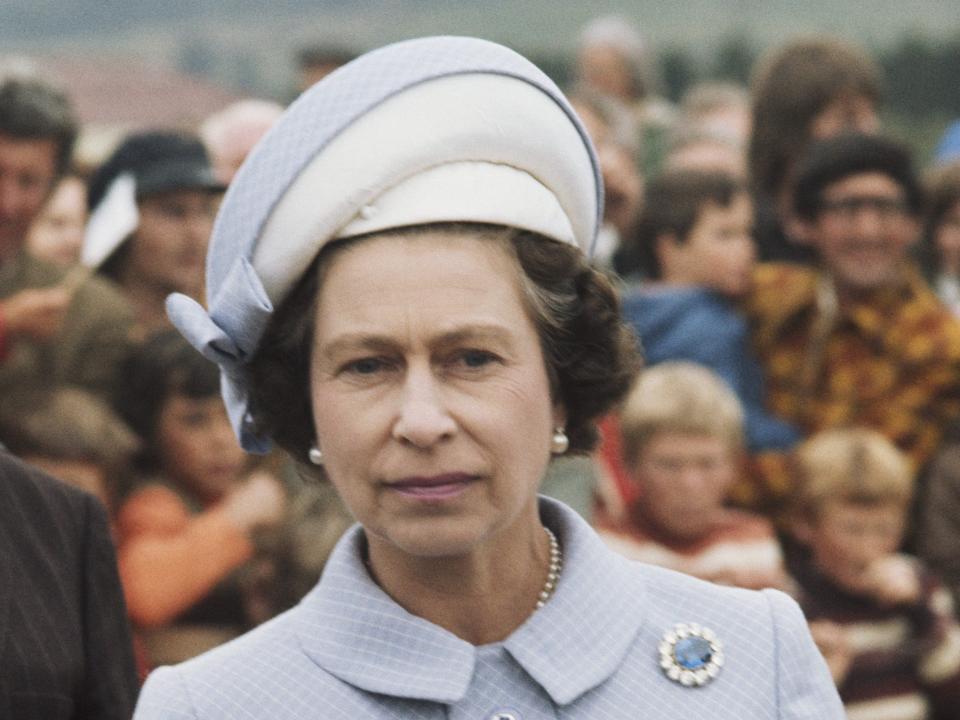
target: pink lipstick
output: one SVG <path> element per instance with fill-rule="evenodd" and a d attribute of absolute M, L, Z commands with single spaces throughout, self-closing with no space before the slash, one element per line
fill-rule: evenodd
<path fill-rule="evenodd" d="M 458 496 L 470 485 L 476 481 L 477 477 L 463 473 L 446 473 L 433 476 L 412 476 L 389 484 L 389 488 L 404 496 L 420 500 L 433 501 L 445 500 Z"/>

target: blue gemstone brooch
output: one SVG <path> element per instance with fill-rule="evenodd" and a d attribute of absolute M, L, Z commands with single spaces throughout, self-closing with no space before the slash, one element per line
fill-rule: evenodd
<path fill-rule="evenodd" d="M 664 633 L 659 648 L 660 666 L 668 678 L 686 687 L 699 687 L 707 684 L 717 677 L 724 663 L 722 644 L 713 631 L 694 623 L 680 623 Z"/>

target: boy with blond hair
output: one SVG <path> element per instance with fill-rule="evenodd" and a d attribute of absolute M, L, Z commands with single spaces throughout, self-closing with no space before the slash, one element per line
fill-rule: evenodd
<path fill-rule="evenodd" d="M 804 549 L 790 567 L 798 584 L 800 604 L 811 623 L 811 630 L 829 665 L 851 720 L 884 717 L 911 720 L 955 718 L 960 704 L 960 633 L 948 593 L 918 559 L 898 553 L 905 529 L 915 481 L 908 458 L 880 433 L 862 427 L 819 432 L 799 447 L 796 457 L 802 480 L 794 500 L 789 527 Z"/>
<path fill-rule="evenodd" d="M 765 519 L 725 507 L 726 496 L 739 471 L 744 442 L 743 410 L 735 394 L 710 369 L 690 362 L 666 362 L 643 371 L 628 396 L 620 416 L 623 460 L 630 476 L 626 502 L 621 514 L 601 506 L 596 514 L 597 529 L 611 547 L 630 558 L 684 572 L 710 581 L 750 588 L 785 586 L 780 550 L 772 526 Z"/>

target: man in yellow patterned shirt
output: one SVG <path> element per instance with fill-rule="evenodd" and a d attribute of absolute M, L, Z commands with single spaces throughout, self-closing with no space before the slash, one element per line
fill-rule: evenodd
<path fill-rule="evenodd" d="M 754 347 L 766 373 L 766 400 L 769 408 L 807 434 L 833 427 L 861 425 L 880 431 L 911 457 L 915 470 L 921 470 L 937 447 L 944 431 L 960 413 L 960 326 L 929 289 L 909 260 L 909 250 L 919 236 L 920 188 L 907 151 L 895 142 L 876 136 L 848 135 L 816 144 L 797 168 L 793 200 L 799 236 L 818 251 L 818 269 L 782 264 L 762 264 L 756 269 L 754 287 L 746 302 Z M 751 478 L 737 489 L 736 498 L 745 505 L 777 515 L 794 484 L 794 470 L 788 454 L 770 453 L 754 457 Z"/>

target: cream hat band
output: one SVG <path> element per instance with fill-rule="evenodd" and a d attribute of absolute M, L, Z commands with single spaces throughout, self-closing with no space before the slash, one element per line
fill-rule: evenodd
<path fill-rule="evenodd" d="M 563 242 L 576 244 L 579 237 L 585 252 L 589 251 L 595 207 L 582 198 L 593 199 L 593 178 L 589 155 L 575 127 L 552 99 L 525 81 L 501 75 L 473 74 L 449 76 L 423 83 L 388 99 L 345 129 L 305 168 L 277 205 L 265 226 L 251 263 L 275 304 L 293 286 L 324 244 L 330 240 L 398 227 L 444 221 L 484 222 L 528 229 Z M 559 158 L 557 148 L 565 148 L 569 157 Z"/>

